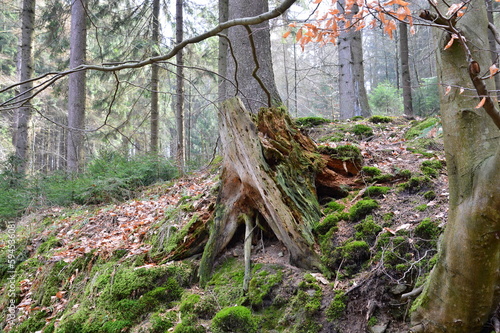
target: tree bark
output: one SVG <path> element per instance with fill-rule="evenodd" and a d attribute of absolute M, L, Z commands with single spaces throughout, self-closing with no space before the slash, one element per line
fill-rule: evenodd
<path fill-rule="evenodd" d="M 225 98 L 226 94 L 226 85 L 227 71 L 228 43 L 227 39 L 223 37 L 219 37 L 218 52 L 218 72 L 220 76 L 218 80 L 218 93 L 219 103 L 222 103 Z M 226 22 L 228 19 L 228 0 L 219 0 L 219 7 L 218 5 L 219 13 L 219 24 Z M 227 30 L 225 30 L 220 33 L 227 36 Z"/>
<path fill-rule="evenodd" d="M 414 116 L 412 104 L 412 94 L 411 81 L 409 61 L 409 54 L 408 31 L 407 24 L 401 21 L 399 24 L 400 49 L 401 65 L 401 77 L 403 94 L 404 114 L 409 117 L 413 117 Z"/>
<path fill-rule="evenodd" d="M 258 115 L 258 128 L 253 122 L 249 113 L 237 97 L 225 101 L 219 116 L 219 131 L 222 144 L 223 160 L 222 183 L 218 198 L 214 221 L 210 229 L 210 236 L 204 251 L 199 271 L 201 285 L 208 281 L 216 257 L 228 244 L 235 234 L 239 224 L 243 222 L 243 215 L 251 216 L 257 213 L 263 216 L 268 226 L 289 251 L 291 264 L 308 269 L 322 267 L 319 258 L 313 249 L 314 239 L 311 231 L 313 224 L 320 219 L 320 211 L 315 190 L 316 169 L 314 156 L 315 146 L 312 141 L 293 128 L 290 119 L 284 111 L 277 109 L 261 109 Z"/>
<path fill-rule="evenodd" d="M 488 30 L 488 37 L 490 53 L 491 55 L 492 63 L 497 65 L 497 68 L 499 65 L 499 58 L 498 51 L 497 42 L 493 33 L 491 30 Z M 493 4 L 493 0 L 485 0 L 486 2 L 487 10 L 488 22 L 494 25 Z M 494 77 L 496 93 L 497 98 L 500 98 L 500 75 L 495 75 Z"/>
<path fill-rule="evenodd" d="M 159 146 L 158 142 L 159 130 L 159 110 L 158 95 L 159 81 L 158 77 L 159 73 L 159 65 L 155 63 L 151 65 L 151 107 L 150 130 L 150 149 L 153 154 L 157 154 Z M 159 44 L 159 32 L 160 24 L 159 26 L 160 0 L 153 0 L 152 25 L 152 33 L 153 51 L 152 53 L 153 57 L 158 56 Z"/>
<path fill-rule="evenodd" d="M 432 271 L 422 294 L 417 301 L 419 306 L 412 316 L 415 332 L 479 332 L 500 302 L 500 210 L 500 178 L 497 173 L 500 168 L 500 136 L 497 128 L 491 118 L 481 109 L 475 109 L 478 101 L 452 90 L 449 94 L 444 95 L 443 86 L 470 86 L 467 58 L 458 42 L 450 48 L 438 53 L 438 71 L 441 93 L 441 108 L 450 192 L 450 204 L 448 221 L 441 245 L 438 262 Z M 463 32 L 469 44 L 473 59 L 487 69 L 492 59 L 488 53 L 487 24 L 485 2 L 469 2 L 470 7 L 465 15 L 460 19 L 457 27 Z M 438 50 L 442 49 L 446 42 L 442 32 L 438 39 Z M 493 89 L 493 80 L 487 80 L 488 89 Z"/>
<path fill-rule="evenodd" d="M 83 161 L 83 141 L 84 137 L 83 132 L 85 122 L 86 80 L 85 70 L 69 74 L 68 109 L 68 117 L 67 158 L 67 170 L 72 173 L 81 172 Z M 76 0 L 72 2 L 71 13 L 71 26 L 70 49 L 70 68 L 75 68 L 85 63 L 86 44 L 86 11 L 85 13 L 86 0 Z"/>
<path fill-rule="evenodd" d="M 184 106 L 184 96 L 183 85 L 184 81 L 183 66 L 183 50 L 180 50 L 176 55 L 176 62 L 177 66 L 176 71 L 176 122 L 177 132 L 176 145 L 177 143 L 176 152 L 176 159 L 178 168 L 180 175 L 184 174 L 184 165 L 185 161 L 184 150 L 185 150 L 184 143 L 184 114 L 183 110 Z M 178 45 L 183 39 L 183 0 L 176 0 L 176 41 Z"/>
<path fill-rule="evenodd" d="M 22 9 L 22 18 L 21 45 L 19 59 L 19 76 L 21 82 L 28 80 L 32 77 L 33 70 L 32 59 L 32 38 L 34 29 L 35 11 L 35 0 L 23 0 Z M 17 172 L 22 173 L 26 172 L 28 144 L 28 126 L 31 115 L 31 104 L 28 102 L 16 111 L 15 120 L 15 130 L 13 138 L 13 143 L 16 150 L 16 156 L 19 160 L 19 164 L 17 164 Z M 30 98 L 32 94 L 30 91 L 33 86 L 32 82 L 21 84 L 19 92 L 22 98 Z"/>
<path fill-rule="evenodd" d="M 257 113 L 260 107 L 269 107 L 268 102 L 270 98 L 272 106 L 280 106 L 281 100 L 275 82 L 272 62 L 269 23 L 270 22 L 266 21 L 257 25 L 252 25 L 250 36 L 246 28 L 242 26 L 236 26 L 229 29 L 228 34 L 231 43 L 228 58 L 228 68 L 227 72 L 228 78 L 232 80 L 232 84 L 226 84 L 226 98 L 234 96 L 240 96 L 243 101 L 245 106 L 253 113 Z M 257 0 L 253 1 L 241 0 L 229 0 L 229 20 L 251 16 L 256 16 L 268 11 L 268 0 Z M 256 81 L 260 79 L 264 88 Z"/>
<path fill-rule="evenodd" d="M 357 31 L 353 29 L 348 29 L 341 32 L 338 40 L 339 52 L 338 50 L 339 60 L 339 97 L 340 119 L 347 119 L 356 116 L 360 116 L 367 117 L 371 115 L 366 91 L 364 83 L 363 53 L 362 48 L 362 39 L 361 30 Z M 351 12 L 344 15 L 349 19 L 357 13 L 358 9 L 357 5 L 353 5 Z M 343 11 L 346 5 L 346 0 L 339 0 L 341 10 Z"/>

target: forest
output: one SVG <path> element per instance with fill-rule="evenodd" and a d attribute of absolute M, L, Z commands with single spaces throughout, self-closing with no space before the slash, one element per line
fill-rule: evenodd
<path fill-rule="evenodd" d="M 429 332 L 500 333 L 500 97 L 498 0 L 384 0 L 218 0 L 72 1 L 0 0 L 0 332 L 34 333 L 149 332 L 204 333 Z"/>

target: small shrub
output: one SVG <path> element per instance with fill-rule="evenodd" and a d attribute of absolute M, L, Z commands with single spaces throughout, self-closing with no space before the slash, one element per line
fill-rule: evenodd
<path fill-rule="evenodd" d="M 393 120 L 392 119 L 391 117 L 376 115 L 375 115 L 371 117 L 370 116 L 369 121 L 376 124 L 383 123 L 389 123 Z"/>
<path fill-rule="evenodd" d="M 398 90 L 394 85 L 387 81 L 378 84 L 369 94 L 369 102 L 372 109 L 374 113 L 385 114 L 390 114 L 394 115 L 401 114 L 403 110 L 403 105 L 402 98 Z"/>
<path fill-rule="evenodd" d="M 225 308 L 218 312 L 213 319 L 212 322 L 211 328 L 214 333 L 253 333 L 257 332 L 258 326 L 256 319 L 252 315 L 251 311 L 247 308 L 242 306 L 231 307 Z"/>
<path fill-rule="evenodd" d="M 363 174 L 364 174 L 367 176 L 372 176 L 370 177 L 377 176 L 378 176 L 382 174 L 381 170 L 379 168 L 375 167 L 367 166 L 363 166 L 361 170 Z"/>
<path fill-rule="evenodd" d="M 295 121 L 296 125 L 301 128 L 312 128 L 310 127 L 318 126 L 322 124 L 331 122 L 331 120 L 325 118 L 319 117 L 303 117 L 295 119 Z"/>
<path fill-rule="evenodd" d="M 381 196 L 387 193 L 390 189 L 389 187 L 381 186 L 371 186 L 367 188 L 364 194 L 365 197 L 376 197 Z"/>
<path fill-rule="evenodd" d="M 365 138 L 373 136 L 373 129 L 370 127 L 366 125 L 361 124 L 357 124 L 352 127 L 351 131 L 358 136 L 362 138 Z"/>
<path fill-rule="evenodd" d="M 375 209 L 379 207 L 379 206 L 378 202 L 372 199 L 364 199 L 359 201 L 349 209 L 349 217 L 351 221 L 358 221 L 363 218 L 367 216 L 369 214 Z"/>

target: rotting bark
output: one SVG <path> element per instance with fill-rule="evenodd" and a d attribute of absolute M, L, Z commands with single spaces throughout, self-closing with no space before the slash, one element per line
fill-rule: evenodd
<path fill-rule="evenodd" d="M 220 191 L 218 196 L 214 220 L 210 227 L 210 236 L 204 250 L 199 272 L 201 285 L 209 280 L 216 257 L 229 243 L 235 234 L 244 216 L 262 216 L 267 228 L 282 242 L 289 252 L 291 265 L 309 269 L 321 269 L 322 265 L 318 255 L 313 249 L 314 239 L 311 229 L 319 221 L 321 214 L 316 191 L 317 176 L 321 175 L 323 186 L 329 184 L 334 187 L 343 176 L 328 168 L 330 157 L 319 154 L 313 141 L 295 128 L 286 111 L 276 108 L 262 108 L 257 116 L 255 124 L 239 98 L 233 98 L 224 102 L 219 117 L 219 130 L 222 144 L 223 160 Z"/>

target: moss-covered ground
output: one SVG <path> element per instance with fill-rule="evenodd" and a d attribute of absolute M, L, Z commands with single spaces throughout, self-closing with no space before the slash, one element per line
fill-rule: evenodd
<path fill-rule="evenodd" d="M 197 174 L 179 181 L 147 187 L 139 198 L 118 205 L 46 209 L 16 221 L 16 243 L 13 251 L 9 252 L 7 232 L 0 235 L 0 332 L 84 333 L 155 332 L 199 333 L 206 332 L 365 332 L 378 325 L 387 325 L 387 332 L 407 332 L 408 315 L 413 299 L 401 299 L 400 295 L 422 284 L 437 258 L 437 241 L 445 223 L 447 202 L 446 173 L 437 118 L 411 124 L 399 118 L 375 118 L 344 122 L 321 121 L 320 127 L 311 127 L 317 119 L 301 120 L 314 139 L 349 158 L 363 159 L 363 167 L 356 179 L 356 186 L 345 187 L 347 197 L 340 199 L 320 197 L 322 217 L 313 223 L 313 232 L 325 269 L 322 273 L 304 271 L 289 265 L 286 249 L 261 224 L 254 240 L 252 272 L 248 292 L 243 291 L 244 268 L 241 238 L 236 238 L 217 261 L 211 278 L 203 289 L 198 283 L 199 251 L 183 252 L 198 246 L 202 251 L 206 234 L 201 233 L 190 239 L 192 229 L 211 224 L 218 188 L 216 174 Z M 11 303 L 15 304 L 15 322 L 7 320 Z M 173 252 L 189 258 L 175 262 L 169 254 Z"/>

